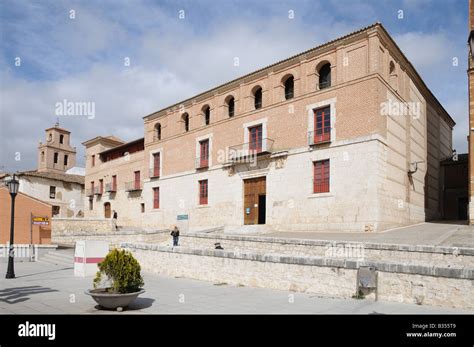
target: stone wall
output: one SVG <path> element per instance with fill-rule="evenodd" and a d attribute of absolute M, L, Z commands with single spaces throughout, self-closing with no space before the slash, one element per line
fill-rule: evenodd
<path fill-rule="evenodd" d="M 180 236 L 180 245 L 184 247 L 206 249 L 214 249 L 214 243 L 219 242 L 225 251 L 238 251 L 269 252 L 288 255 L 313 256 L 323 256 L 344 257 L 362 260 L 381 261 L 396 261 L 402 263 L 417 264 L 429 266 L 435 265 L 450 266 L 457 266 L 474 268 L 474 249 L 467 248 L 413 245 L 401 245 L 377 243 L 363 243 L 343 241 L 334 241 L 295 239 L 258 236 L 242 236 L 217 234 L 187 233 Z"/>
<path fill-rule="evenodd" d="M 143 270 L 170 276 L 177 276 L 229 284 L 311 293 L 324 296 L 349 298 L 356 294 L 357 269 L 362 266 L 374 266 L 378 270 L 377 297 L 381 300 L 470 309 L 474 309 L 474 292 L 473 288 L 474 268 L 430 266 L 384 262 L 358 261 L 311 256 L 293 256 L 278 254 L 265 254 L 254 252 L 233 252 L 218 250 L 209 250 L 142 244 L 123 243 L 121 247 L 130 250 L 141 264 Z"/>
<path fill-rule="evenodd" d="M 111 219 L 99 218 L 60 218 L 56 217 L 52 219 L 52 235 L 59 235 L 65 233 L 85 232 L 89 231 L 100 232 L 113 232 L 112 223 Z"/>
<path fill-rule="evenodd" d="M 52 239 L 52 243 L 70 246 L 74 246 L 75 242 L 79 240 L 90 240 L 105 241 L 109 242 L 111 248 L 119 247 L 121 242 L 155 243 L 164 243 L 166 239 L 170 239 L 169 230 L 163 230 L 159 231 L 128 231 L 106 232 L 95 231 L 79 232 L 58 232 L 53 234 Z"/>

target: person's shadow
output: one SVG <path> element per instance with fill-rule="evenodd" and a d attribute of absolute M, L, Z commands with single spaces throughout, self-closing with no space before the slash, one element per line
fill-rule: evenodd
<path fill-rule="evenodd" d="M 30 299 L 29 296 L 31 295 L 50 292 L 58 292 L 58 290 L 40 286 L 27 286 L 23 287 L 19 287 L 7 288 L 0 290 L 0 302 L 4 302 L 10 304 L 14 304 L 26 301 Z"/>

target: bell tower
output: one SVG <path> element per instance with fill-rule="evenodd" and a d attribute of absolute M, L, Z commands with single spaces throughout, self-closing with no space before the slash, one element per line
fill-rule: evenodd
<path fill-rule="evenodd" d="M 59 127 L 59 121 L 54 126 L 45 130 L 46 134 L 46 142 L 44 143 L 40 142 L 38 148 L 38 172 L 52 172 L 63 173 L 76 165 L 76 148 L 70 146 L 70 131 Z"/>

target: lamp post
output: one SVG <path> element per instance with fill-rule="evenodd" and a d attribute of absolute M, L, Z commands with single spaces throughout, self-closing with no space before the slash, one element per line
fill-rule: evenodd
<path fill-rule="evenodd" d="M 10 234 L 10 238 L 9 255 L 7 272 L 6 279 L 15 278 L 14 267 L 14 218 L 15 198 L 18 192 L 19 186 L 19 182 L 13 174 L 13 178 L 9 180 L 6 184 L 8 187 L 11 198 L 11 217 Z"/>

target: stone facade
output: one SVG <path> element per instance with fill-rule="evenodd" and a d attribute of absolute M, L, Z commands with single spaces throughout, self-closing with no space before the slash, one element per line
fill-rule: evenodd
<path fill-rule="evenodd" d="M 378 231 L 393 227 L 411 224 L 440 217 L 440 195 L 439 162 L 452 154 L 452 130 L 454 122 L 429 90 L 406 58 L 379 23 L 280 62 L 144 117 L 144 151 L 135 154 L 133 165 L 118 158 L 86 173 L 86 184 L 114 171 L 129 175 L 135 170 L 143 171 L 143 190 L 131 199 L 130 194 L 117 192 L 111 202 L 128 223 L 148 228 L 166 228 L 176 223 L 179 215 L 187 217 L 186 222 L 180 222 L 183 230 L 194 230 L 224 226 L 236 227 L 244 225 L 246 212 L 243 180 L 265 176 L 266 194 L 265 223 L 275 230 L 348 231 Z M 313 162 L 329 159 L 329 192 L 315 194 L 313 190 Z M 327 106 L 330 113 L 329 140 L 318 142 L 315 136 L 315 110 Z M 251 127 L 260 125 L 262 134 L 262 155 L 231 157 L 239 150 L 248 154 Z M 331 83 L 324 88 L 318 83 L 321 69 L 326 64 L 330 64 Z M 204 168 L 199 166 L 200 143 L 208 139 L 209 157 Z M 199 182 L 207 179 L 207 203 L 200 203 Z M 293 98 L 285 98 L 285 81 L 292 77 L 294 82 Z M 255 109 L 255 87 L 262 87 L 262 108 Z M 160 153 L 159 175 L 149 175 L 154 166 L 153 155 Z M 93 217 L 102 214 L 103 207 L 96 204 L 88 214 Z M 234 100 L 235 112 L 229 117 L 230 97 Z M 159 189 L 159 207 L 156 207 L 154 189 Z M 205 111 L 209 106 L 211 119 L 207 125 Z M 88 141 L 87 149 L 93 156 L 92 143 Z"/>

